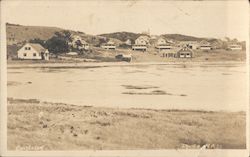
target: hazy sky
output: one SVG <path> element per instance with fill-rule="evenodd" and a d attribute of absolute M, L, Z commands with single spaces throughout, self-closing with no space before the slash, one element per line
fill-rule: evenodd
<path fill-rule="evenodd" d="M 196 36 L 201 37 L 217 37 L 221 38 L 227 36 L 233 38 L 235 37 L 241 40 L 245 40 L 248 36 L 248 1 L 179 1 L 126 1 L 96 1 L 52 1 L 40 1 L 36 2 L 28 0 L 26 1 L 4 1 L 2 7 L 3 15 L 6 21 L 12 23 L 24 25 L 54 26 L 69 29 L 78 30 L 90 34 L 97 34 L 114 32 L 118 31 L 141 32 L 150 29 L 150 34 L 155 34 L 176 33 Z"/>

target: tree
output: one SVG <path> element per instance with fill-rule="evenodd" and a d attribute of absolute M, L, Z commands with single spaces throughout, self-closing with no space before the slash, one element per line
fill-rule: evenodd
<path fill-rule="evenodd" d="M 45 45 L 46 48 L 51 52 L 56 54 L 69 52 L 69 48 L 68 43 L 70 39 L 70 35 L 71 35 L 69 31 L 65 31 L 61 32 L 55 32 L 55 35 L 49 39 L 47 41 Z"/>
<path fill-rule="evenodd" d="M 228 37 L 225 37 L 226 41 L 229 42 L 232 40 Z"/>
<path fill-rule="evenodd" d="M 102 44 L 108 42 L 108 39 L 104 38 L 99 38 L 98 44 L 96 46 L 100 47 Z"/>
<path fill-rule="evenodd" d="M 63 33 L 63 38 L 64 36 L 67 42 L 71 42 L 72 40 L 70 31 L 66 30 L 64 30 Z"/>

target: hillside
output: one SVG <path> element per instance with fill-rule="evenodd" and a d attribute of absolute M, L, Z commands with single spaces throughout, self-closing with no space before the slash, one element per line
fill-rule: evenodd
<path fill-rule="evenodd" d="M 47 40 L 50 38 L 57 32 L 65 31 L 66 29 L 59 28 L 55 27 L 39 26 L 26 26 L 22 25 L 12 24 L 7 23 L 6 25 L 7 39 L 7 45 L 11 45 L 16 44 L 21 45 L 23 44 L 18 44 L 29 40 L 37 38 L 43 40 Z M 70 31 L 71 34 L 73 34 L 81 36 L 84 40 L 93 45 L 98 46 L 102 43 L 104 38 L 108 38 L 110 40 L 114 41 L 117 45 L 123 42 L 115 38 L 110 37 L 98 36 L 86 34 L 84 32 L 68 30 L 66 31 Z"/>
<path fill-rule="evenodd" d="M 177 41 L 200 41 L 205 39 L 207 38 L 201 38 L 190 36 L 179 34 L 163 34 L 162 36 L 165 38 Z"/>
<path fill-rule="evenodd" d="M 102 34 L 99 35 L 107 38 L 112 38 L 117 39 L 124 42 L 128 39 L 129 39 L 133 42 L 141 35 L 143 34 L 134 33 L 130 32 L 116 32 L 112 33 Z"/>
<path fill-rule="evenodd" d="M 55 32 L 62 31 L 63 29 L 55 27 L 51 27 L 35 26 L 26 26 L 11 24 L 6 24 L 6 30 L 7 40 L 7 44 L 10 45 L 13 43 L 19 43 L 24 41 L 28 41 L 31 39 L 38 38 L 44 40 L 46 40 L 53 36 Z"/>
<path fill-rule="evenodd" d="M 38 38 L 43 40 L 47 40 L 53 36 L 55 32 L 58 32 L 66 30 L 61 28 L 56 27 L 36 26 L 27 26 L 12 24 L 7 23 L 6 27 L 7 31 L 7 45 L 11 45 L 15 43 L 21 43 L 25 41 L 28 41 L 32 39 Z M 118 32 L 102 34 L 96 36 L 94 35 L 89 35 L 82 32 L 69 30 L 72 34 L 76 34 L 80 36 L 89 43 L 93 45 L 99 45 L 102 41 L 104 39 L 112 40 L 113 41 L 118 45 L 124 42 L 128 39 L 132 40 L 132 44 L 134 43 L 135 39 L 144 34 L 129 32 Z M 160 36 L 162 36 L 166 39 L 168 39 L 176 41 L 202 41 L 200 40 L 216 41 L 217 39 L 200 38 L 192 36 L 190 36 L 179 34 L 164 34 Z"/>
<path fill-rule="evenodd" d="M 139 33 L 125 32 L 116 32 L 112 33 L 102 34 L 99 35 L 107 38 L 114 38 L 120 40 L 124 42 L 128 39 L 132 40 L 132 42 L 141 35 L 144 35 Z M 192 36 L 185 35 L 179 34 L 162 34 L 164 35 L 159 35 L 165 38 L 166 39 L 177 41 L 194 41 L 211 40 L 215 40 L 217 39 L 200 38 Z"/>

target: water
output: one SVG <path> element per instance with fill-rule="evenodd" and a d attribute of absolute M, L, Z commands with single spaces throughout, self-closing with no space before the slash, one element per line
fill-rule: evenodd
<path fill-rule="evenodd" d="M 189 65 L 185 66 L 181 65 L 146 65 L 124 66 L 116 66 L 92 68 L 8 68 L 8 81 L 17 83 L 8 86 L 8 97 L 27 99 L 38 99 L 43 101 L 67 103 L 78 105 L 97 106 L 128 108 L 142 108 L 165 109 L 182 109 L 205 110 L 218 110 L 241 111 L 245 111 L 247 104 L 247 70 L 245 65 L 237 64 L 231 65 Z M 141 89 L 126 89 L 124 85 L 140 86 L 153 86 L 159 88 Z M 154 90 L 160 90 L 166 92 L 166 95 L 153 95 L 147 94 Z M 134 93 L 133 95 L 123 93 Z"/>

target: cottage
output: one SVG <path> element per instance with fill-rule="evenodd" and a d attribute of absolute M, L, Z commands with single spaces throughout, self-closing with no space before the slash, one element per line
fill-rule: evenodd
<path fill-rule="evenodd" d="M 165 39 L 161 38 L 160 37 L 157 41 L 156 46 L 155 45 L 156 49 L 160 50 L 171 49 L 172 49 L 172 47 L 171 43 L 167 42 Z"/>
<path fill-rule="evenodd" d="M 89 44 L 79 36 L 77 35 L 72 35 L 71 38 L 72 41 L 68 43 L 68 44 L 74 48 L 81 50 L 89 50 Z"/>
<path fill-rule="evenodd" d="M 114 42 L 112 41 L 110 41 L 105 44 L 101 46 L 103 48 L 109 50 L 115 50 L 116 48 L 116 46 Z"/>
<path fill-rule="evenodd" d="M 176 56 L 178 58 L 192 58 L 193 56 L 193 52 L 190 48 L 186 47 L 185 47 L 181 48 L 181 49 L 177 51 Z"/>
<path fill-rule="evenodd" d="M 202 50 L 211 50 L 212 48 L 211 44 L 208 42 L 204 40 L 203 39 L 200 43 L 199 49 L 200 48 Z"/>
<path fill-rule="evenodd" d="M 229 50 L 242 50 L 242 46 L 239 44 L 230 44 L 228 47 Z"/>
<path fill-rule="evenodd" d="M 162 52 L 162 56 L 164 57 L 171 58 L 192 58 L 193 56 L 193 51 L 189 48 L 185 46 L 181 48 L 175 48 L 166 50 Z"/>
<path fill-rule="evenodd" d="M 137 50 L 146 51 L 147 50 L 147 46 L 149 43 L 149 37 L 145 36 L 141 36 L 139 37 L 135 40 L 135 44 L 132 46 L 132 50 Z"/>
<path fill-rule="evenodd" d="M 22 48 L 18 50 L 17 55 L 18 59 L 29 59 L 33 60 L 31 59 L 38 60 L 49 60 L 49 51 L 43 47 L 39 44 L 31 43 L 26 43 Z"/>

